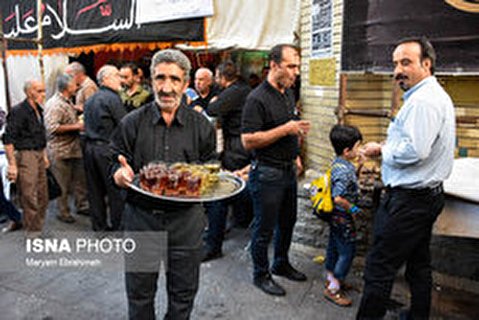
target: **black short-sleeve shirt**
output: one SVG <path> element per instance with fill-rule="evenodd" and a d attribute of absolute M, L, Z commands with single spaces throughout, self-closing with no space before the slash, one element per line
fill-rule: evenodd
<path fill-rule="evenodd" d="M 251 133 L 270 130 L 291 120 L 296 120 L 294 95 L 292 91 L 288 89 L 283 94 L 274 88 L 268 81 L 264 81 L 248 95 L 242 116 L 242 133 Z M 298 138 L 294 135 L 288 135 L 263 148 L 254 150 L 254 156 L 258 161 L 268 163 L 274 165 L 282 165 L 289 164 L 298 156 Z"/>
<path fill-rule="evenodd" d="M 5 133 L 3 136 L 3 141 L 4 145 L 13 144 L 15 150 L 43 150 L 46 146 L 46 131 L 44 123 L 43 110 L 41 106 L 37 106 L 38 110 L 39 116 L 36 115 L 34 110 L 30 105 L 26 99 L 19 104 L 13 107 L 7 117 L 7 124 Z"/>

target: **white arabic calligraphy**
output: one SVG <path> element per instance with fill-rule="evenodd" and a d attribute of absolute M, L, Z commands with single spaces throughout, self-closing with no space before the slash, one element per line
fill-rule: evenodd
<path fill-rule="evenodd" d="M 56 33 L 51 33 L 50 36 L 55 40 L 59 40 L 67 34 L 72 35 L 76 35 L 99 34 L 113 30 L 114 31 L 129 29 L 135 24 L 135 14 L 136 0 L 132 0 L 128 17 L 121 19 L 116 19 L 110 24 L 103 27 L 86 29 L 75 29 L 68 25 L 68 21 L 67 6 L 68 0 L 63 0 L 63 10 L 61 18 L 59 14 L 53 7 L 46 3 L 46 10 L 41 20 L 42 27 L 52 26 L 54 20 L 60 27 L 60 32 Z M 37 32 L 38 28 L 38 24 L 37 19 L 32 16 L 28 16 L 21 24 L 20 17 L 21 17 L 18 3 L 15 7 L 15 23 L 10 31 L 4 34 L 6 38 L 14 38 L 23 35 L 31 34 Z M 136 24 L 139 29 L 140 24 Z"/>

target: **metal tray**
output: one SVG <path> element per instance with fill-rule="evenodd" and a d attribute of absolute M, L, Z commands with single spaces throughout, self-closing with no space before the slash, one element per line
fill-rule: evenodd
<path fill-rule="evenodd" d="M 246 184 L 245 181 L 229 172 L 220 172 L 218 174 L 219 180 L 213 189 L 206 193 L 198 197 L 180 197 L 157 195 L 144 190 L 139 186 L 139 175 L 136 175 L 130 187 L 131 190 L 156 200 L 161 200 L 182 203 L 200 203 L 224 200 L 233 197 L 238 194 L 244 189 Z"/>

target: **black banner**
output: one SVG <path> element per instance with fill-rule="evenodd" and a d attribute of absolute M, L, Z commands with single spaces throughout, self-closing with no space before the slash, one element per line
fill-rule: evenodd
<path fill-rule="evenodd" d="M 60 48 L 68 48 L 103 44 L 149 42 L 196 41 L 204 41 L 204 19 L 202 18 L 143 24 L 136 23 L 136 2 L 142 0 L 43 0 L 42 11 L 43 44 L 45 49 Z M 33 39 L 37 38 L 38 23 L 37 18 L 37 0 L 2 0 L 1 8 L 3 24 L 3 32 L 7 38 L 22 38 Z M 32 43 L 9 41 L 7 49 L 35 49 L 36 45 Z"/>
<path fill-rule="evenodd" d="M 395 43 L 400 39 L 413 36 L 427 36 L 435 48 L 438 56 L 436 71 L 453 73 L 460 72 L 479 72 L 479 1 L 475 0 L 363 0 L 344 0 L 344 19 L 342 61 L 342 71 L 392 72 L 391 58 Z"/>

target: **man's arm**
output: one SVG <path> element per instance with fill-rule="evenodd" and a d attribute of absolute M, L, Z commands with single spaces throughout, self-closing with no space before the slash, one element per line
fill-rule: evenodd
<path fill-rule="evenodd" d="M 73 124 L 67 124 L 59 125 L 52 133 L 58 134 L 62 134 L 70 132 L 84 131 L 84 124 L 80 122 L 77 123 Z"/>
<path fill-rule="evenodd" d="M 113 177 L 115 184 L 122 188 L 128 188 L 129 186 L 132 182 L 134 177 L 134 173 L 132 168 L 131 167 L 127 162 L 126 158 L 122 155 L 119 155 L 117 160 L 120 165 L 116 171 L 114 172 Z"/>
<path fill-rule="evenodd" d="M 45 126 L 47 131 L 51 134 L 61 134 L 78 131 L 83 131 L 84 127 L 83 123 L 78 122 L 73 124 L 61 124 L 63 117 L 64 119 L 64 114 L 62 110 L 53 105 L 49 105 L 45 114 Z"/>
<path fill-rule="evenodd" d="M 260 149 L 265 147 L 288 135 L 294 135 L 301 136 L 305 135 L 309 132 L 310 126 L 310 122 L 305 120 L 291 120 L 286 123 L 266 131 L 258 131 L 251 133 L 242 133 L 241 138 L 245 150 Z"/>
<path fill-rule="evenodd" d="M 18 175 L 18 171 L 15 157 L 14 152 L 14 148 L 13 144 L 5 144 L 4 146 L 8 164 L 7 176 L 9 181 L 14 182 L 16 181 Z"/>
<path fill-rule="evenodd" d="M 216 96 L 211 99 L 205 112 L 211 117 L 218 117 L 225 114 L 231 110 L 232 106 L 232 101 L 242 99 L 239 97 L 237 92 L 228 91 L 226 95 L 224 91 L 217 96 Z"/>
<path fill-rule="evenodd" d="M 361 156 L 372 157 L 378 156 L 381 155 L 382 151 L 382 147 L 384 143 L 373 142 L 369 142 L 365 144 L 365 145 L 361 147 L 360 152 Z"/>

